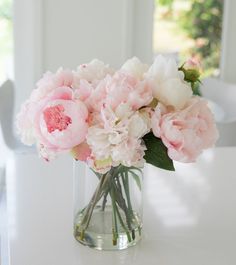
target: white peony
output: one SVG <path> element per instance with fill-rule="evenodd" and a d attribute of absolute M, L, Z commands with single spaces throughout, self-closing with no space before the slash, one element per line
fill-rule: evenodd
<path fill-rule="evenodd" d="M 148 120 L 145 119 L 145 116 L 142 115 L 138 112 L 136 112 L 132 117 L 131 115 L 129 122 L 129 126 L 128 131 L 130 136 L 138 139 L 143 137 L 150 129 L 149 123 Z"/>
<path fill-rule="evenodd" d="M 144 72 L 145 73 L 148 69 L 148 65 L 142 63 L 137 57 L 133 57 L 125 62 L 121 68 L 121 70 L 134 77 L 138 79 L 143 79 Z"/>
<path fill-rule="evenodd" d="M 125 103 L 122 103 L 118 105 L 115 111 L 116 118 L 117 116 L 119 119 L 123 119 L 127 117 L 130 117 L 131 116 L 133 112 L 132 109 L 129 104 Z"/>
<path fill-rule="evenodd" d="M 112 159 L 119 164 L 121 164 L 128 167 L 134 166 L 135 167 L 143 167 L 145 162 L 144 158 L 146 147 L 142 142 L 140 139 L 130 138 L 128 139 L 130 140 L 124 141 L 120 144 L 113 147 L 112 152 Z"/>
<path fill-rule="evenodd" d="M 94 157 L 95 163 L 96 166 L 96 161 L 112 161 L 112 166 L 116 166 L 120 164 L 127 166 L 133 166 L 142 167 L 144 163 L 144 152 L 146 148 L 141 139 L 146 134 L 150 131 L 150 121 L 149 116 L 139 111 L 131 111 L 127 104 L 120 104 L 115 111 L 108 107 L 104 107 L 101 112 L 101 120 L 99 124 L 92 126 L 88 129 L 87 142 L 92 151 L 92 157 Z"/>
<path fill-rule="evenodd" d="M 78 67 L 76 72 L 74 72 L 75 77 L 74 84 L 75 82 L 74 87 L 78 87 L 78 84 L 81 79 L 84 79 L 91 83 L 101 80 L 108 74 L 112 75 L 114 72 L 114 70 L 107 65 L 103 64 L 105 63 L 99 60 L 95 59 L 93 60 L 87 64 L 83 64 L 79 66 Z"/>
<path fill-rule="evenodd" d="M 190 86 L 184 81 L 184 76 L 182 72 L 178 71 L 178 66 L 174 59 L 162 57 L 161 55 L 156 58 L 154 62 L 145 75 L 145 76 L 149 81 L 151 85 L 154 97 L 162 103 L 167 106 L 171 106 L 178 110 L 183 108 L 188 100 L 192 97 L 192 90 Z"/>
<path fill-rule="evenodd" d="M 87 138 L 87 142 L 90 147 L 92 150 L 92 152 L 96 158 L 96 159 L 101 160 L 106 158 L 110 156 L 110 145 L 109 138 L 110 134 L 103 128 L 97 125 L 93 126 L 91 126 L 88 130 Z"/>

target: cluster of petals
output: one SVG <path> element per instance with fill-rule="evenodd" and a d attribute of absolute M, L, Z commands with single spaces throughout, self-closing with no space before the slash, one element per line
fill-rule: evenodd
<path fill-rule="evenodd" d="M 111 107 L 103 107 L 100 116 L 100 122 L 92 126 L 88 129 L 87 142 L 92 151 L 90 158 L 90 162 L 97 171 L 107 171 L 113 166 L 117 166 L 121 164 L 128 167 L 132 166 L 139 167 L 143 167 L 145 161 L 143 157 L 145 153 L 146 148 L 141 138 L 150 131 L 150 127 L 149 114 L 144 111 L 133 111 L 128 104 L 124 103 L 120 105 L 113 111 Z M 102 167 L 96 166 L 96 161 L 102 161 L 107 162 L 102 164 Z"/>
<path fill-rule="evenodd" d="M 207 101 L 199 97 L 195 96 L 190 99 L 182 110 L 173 111 L 173 109 L 169 109 L 162 104 L 158 104 L 152 117 L 152 128 L 154 135 L 161 139 L 168 149 L 168 155 L 172 160 L 188 163 L 189 162 L 194 162 L 203 150 L 213 146 L 218 137 L 218 132 L 215 124 L 213 115 L 207 105 Z"/>
<path fill-rule="evenodd" d="M 213 117 L 204 100 L 193 96 L 191 86 L 184 79 L 183 72 L 179 71 L 178 67 L 175 61 L 159 55 L 150 67 L 135 57 L 127 61 L 117 72 L 99 60 L 94 60 L 87 64 L 82 64 L 74 71 L 60 69 L 55 73 L 48 72 L 38 81 L 37 86 L 32 92 L 29 99 L 23 104 L 20 112 L 17 117 L 17 126 L 22 142 L 29 145 L 36 144 L 42 157 L 48 160 L 54 158 L 57 154 L 70 151 L 75 158 L 86 162 L 98 172 L 105 172 L 114 166 L 120 165 L 142 167 L 145 161 L 144 157 L 146 148 L 142 138 L 146 134 L 151 131 L 167 146 L 169 155 L 172 159 L 184 162 L 194 161 L 202 150 L 213 145 L 217 137 L 217 133 Z"/>

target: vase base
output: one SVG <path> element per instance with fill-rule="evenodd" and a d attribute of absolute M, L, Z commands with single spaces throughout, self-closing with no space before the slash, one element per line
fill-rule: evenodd
<path fill-rule="evenodd" d="M 97 206 L 94 210 L 90 223 L 86 230 L 82 233 L 80 230 L 81 213 L 77 216 L 74 229 L 74 235 L 76 240 L 82 244 L 94 249 L 101 250 L 121 250 L 136 245 L 140 241 L 141 237 L 141 224 L 139 216 L 135 212 L 132 224 L 132 231 L 124 231 L 123 227 L 118 223 L 118 233 L 116 241 L 114 243 L 114 238 L 112 232 L 112 209 L 108 206 L 105 211 L 102 211 L 101 207 Z"/>

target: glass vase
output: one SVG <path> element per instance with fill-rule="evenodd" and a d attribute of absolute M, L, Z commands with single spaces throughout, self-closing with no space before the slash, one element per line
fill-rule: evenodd
<path fill-rule="evenodd" d="M 125 249 L 136 244 L 141 239 L 142 219 L 142 170 L 134 167 L 126 167 L 121 165 L 110 169 L 106 174 L 98 174 L 91 169 L 80 162 L 76 161 L 74 163 L 74 235 L 76 240 L 89 247 L 101 250 L 118 250 Z"/>

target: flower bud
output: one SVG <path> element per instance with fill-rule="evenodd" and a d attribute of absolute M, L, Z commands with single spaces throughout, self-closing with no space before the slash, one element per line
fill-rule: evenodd
<path fill-rule="evenodd" d="M 184 73 L 185 77 L 185 80 L 189 82 L 194 82 L 198 81 L 201 74 L 201 68 L 200 64 L 197 60 L 193 59 L 189 59 L 181 68 L 181 69 Z"/>

